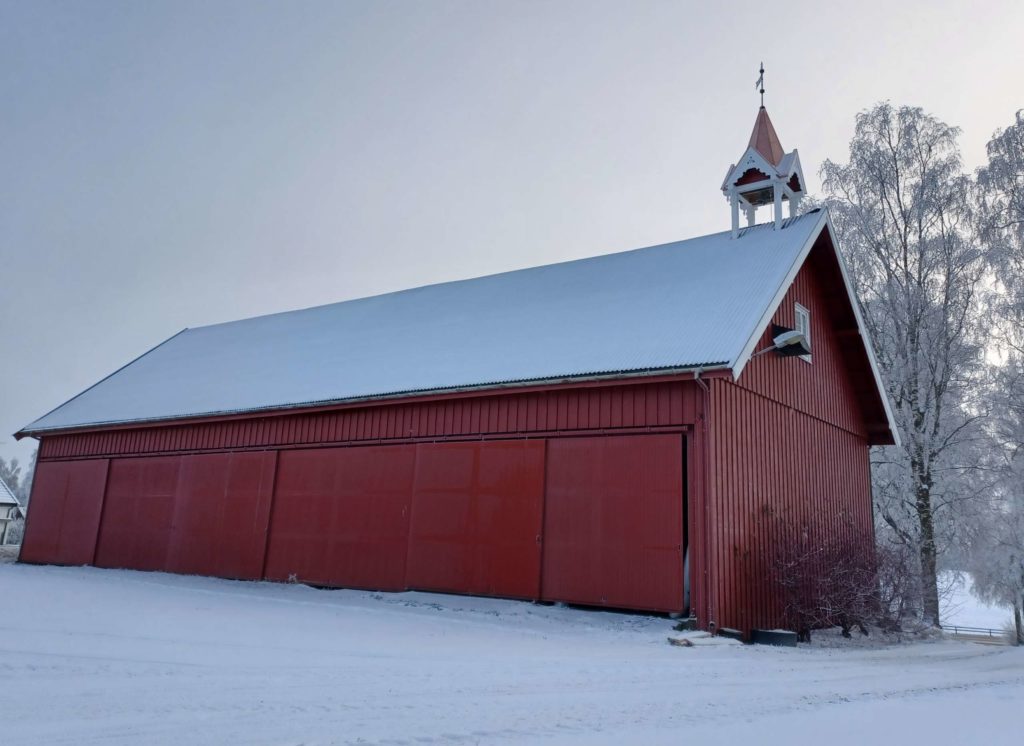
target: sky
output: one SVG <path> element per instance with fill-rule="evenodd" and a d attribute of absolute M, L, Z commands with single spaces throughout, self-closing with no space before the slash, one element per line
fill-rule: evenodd
<path fill-rule="evenodd" d="M 1019 45 L 1024 3 L 923 1 L 750 3 L 487 0 L 395 2 L 0 1 L 0 457 L 27 460 L 36 442 L 15 443 L 12 433 L 183 328 L 649 245 L 729 229 L 729 211 L 719 188 L 727 167 L 744 151 L 759 103 L 754 83 L 762 59 L 766 69 L 766 105 L 786 150 L 798 147 L 811 194 L 819 190 L 817 170 L 825 159 L 845 160 L 856 113 L 882 100 L 915 105 L 960 128 L 965 165 L 972 169 L 984 163 L 986 141 L 1024 105 Z"/>

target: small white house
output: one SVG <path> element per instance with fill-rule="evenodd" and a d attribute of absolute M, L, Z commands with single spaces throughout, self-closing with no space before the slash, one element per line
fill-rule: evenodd
<path fill-rule="evenodd" d="M 24 511 L 17 498 L 12 491 L 4 481 L 0 478 L 0 545 L 4 545 L 8 543 L 8 538 L 12 525 L 18 520 L 24 518 Z"/>

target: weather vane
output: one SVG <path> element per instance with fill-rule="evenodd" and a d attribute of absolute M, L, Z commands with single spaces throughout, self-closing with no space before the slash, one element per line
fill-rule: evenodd
<path fill-rule="evenodd" d="M 761 106 L 763 109 L 764 103 L 764 95 L 765 91 L 764 86 L 764 73 L 763 60 L 760 66 L 760 73 L 759 77 L 755 83 L 755 88 L 759 89 L 761 97 Z"/>

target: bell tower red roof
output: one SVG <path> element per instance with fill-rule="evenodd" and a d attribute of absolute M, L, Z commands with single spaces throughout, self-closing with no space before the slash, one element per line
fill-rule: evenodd
<path fill-rule="evenodd" d="M 748 146 L 756 151 L 770 163 L 776 167 L 780 164 L 785 154 L 773 125 L 763 104 L 758 112 Z"/>

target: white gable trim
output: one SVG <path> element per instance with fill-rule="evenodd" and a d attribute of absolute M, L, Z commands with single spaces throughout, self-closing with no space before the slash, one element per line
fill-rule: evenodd
<path fill-rule="evenodd" d="M 784 173 L 780 172 L 781 176 L 788 182 L 793 175 L 797 175 L 800 183 L 801 191 L 806 194 L 807 190 L 807 185 L 803 173 L 798 151 L 795 148 L 792 152 L 793 158 L 792 163 L 788 171 Z"/>
<path fill-rule="evenodd" d="M 777 167 L 771 164 L 753 147 L 748 147 L 739 161 L 730 170 L 722 184 L 722 191 L 726 192 L 733 188 L 733 183 L 748 170 L 756 169 L 766 174 L 770 179 L 778 177 Z"/>
<path fill-rule="evenodd" d="M 750 360 L 756 345 L 763 335 L 794 281 L 797 274 L 804 264 L 809 253 L 823 230 L 827 227 L 830 234 L 846 292 L 855 316 L 858 332 L 866 352 L 873 377 L 883 405 L 888 425 L 897 446 L 901 445 L 900 436 L 874 353 L 871 340 L 863 320 L 843 258 L 838 245 L 827 208 L 822 210 L 818 221 L 788 272 L 784 280 L 756 326 L 752 334 L 731 366 L 733 377 L 737 381 Z"/>
<path fill-rule="evenodd" d="M 793 152 L 794 156 L 794 166 L 792 170 L 796 175 L 797 173 L 800 183 L 800 188 L 805 192 L 808 190 L 802 169 L 802 165 L 800 160 L 798 151 L 795 148 Z"/>
<path fill-rule="evenodd" d="M 865 349 L 876 386 L 880 394 L 889 427 L 897 447 L 901 446 L 901 439 L 885 386 L 883 382 L 873 348 L 873 344 L 861 314 L 859 303 L 854 292 L 847 268 L 838 244 L 828 211 L 825 208 L 826 223 L 832 240 L 835 253 L 840 269 L 843 281 L 856 319 L 858 331 Z"/>
<path fill-rule="evenodd" d="M 827 213 L 823 210 L 818 220 L 778 289 L 740 352 L 734 360 L 731 366 L 734 378 L 738 379 L 752 356 L 755 347 L 767 328 L 810 251 L 827 222 Z"/>
<path fill-rule="evenodd" d="M 742 190 L 748 186 L 734 187 L 733 183 L 737 180 L 748 170 L 754 168 L 768 175 L 767 181 L 778 179 L 788 181 L 794 174 L 798 176 L 802 191 L 806 192 L 806 185 L 798 152 L 795 148 L 791 153 L 785 154 L 779 166 L 772 165 L 754 147 L 748 147 L 739 161 L 728 169 L 721 188 L 724 193 L 732 189 Z M 788 167 L 784 172 L 780 167 L 787 162 L 787 158 L 790 162 Z"/>

